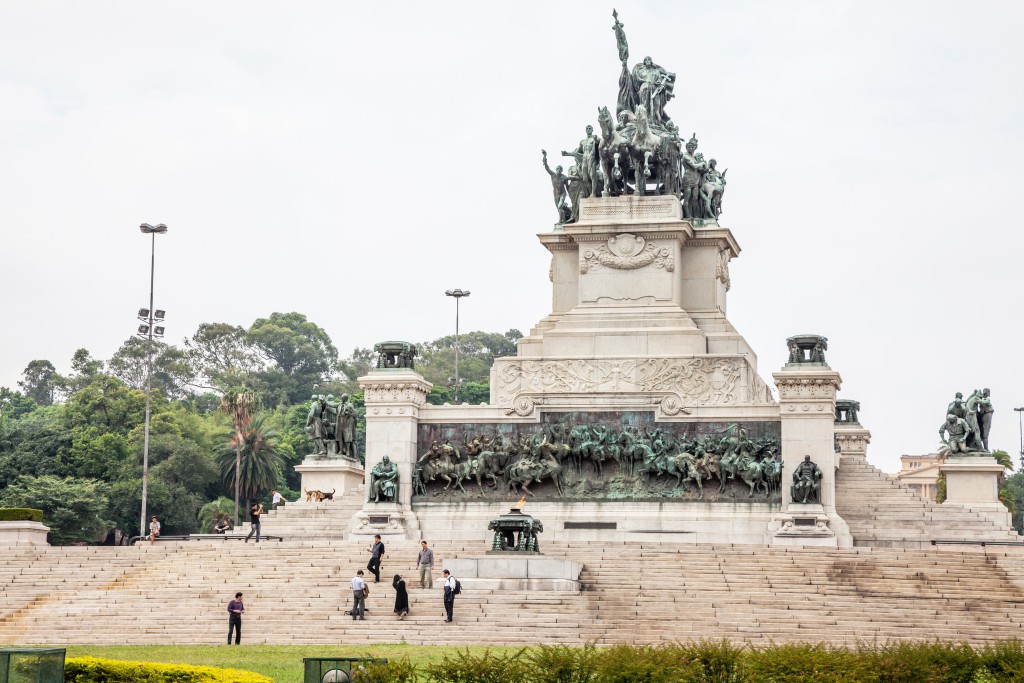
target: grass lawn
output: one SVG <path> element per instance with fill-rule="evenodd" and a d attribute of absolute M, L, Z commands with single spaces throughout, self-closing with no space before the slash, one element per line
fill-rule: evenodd
<path fill-rule="evenodd" d="M 406 658 L 418 665 L 440 661 L 444 654 L 467 649 L 444 646 L 412 645 L 401 644 L 316 646 L 310 645 L 242 645 L 238 646 L 218 645 L 189 646 L 167 645 L 127 646 L 67 646 L 67 657 L 91 656 L 109 659 L 202 665 L 225 668 L 243 669 L 269 676 L 279 683 L 303 683 L 303 657 L 369 657 L 395 659 Z M 468 650 L 477 655 L 488 649 L 495 652 L 522 649 L 493 647 L 471 646 Z"/>

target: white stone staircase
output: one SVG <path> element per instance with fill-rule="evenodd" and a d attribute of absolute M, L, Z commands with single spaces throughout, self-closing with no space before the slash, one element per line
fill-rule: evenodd
<path fill-rule="evenodd" d="M 919 548 L 930 548 L 933 541 L 1007 541 L 1020 542 L 1021 538 L 1012 527 L 1001 527 L 986 516 L 957 506 L 936 504 L 922 497 L 906 486 L 871 465 L 863 457 L 844 455 L 836 475 L 836 507 L 839 514 L 848 524 L 856 546 Z"/>
<path fill-rule="evenodd" d="M 423 644 L 606 643 L 658 643 L 690 638 L 727 638 L 742 642 L 826 641 L 851 644 L 858 640 L 946 638 L 981 643 L 1016 635 L 1024 625 L 1023 552 L 1002 549 L 988 553 L 880 548 L 826 549 L 636 543 L 547 543 L 545 555 L 583 561 L 582 593 L 468 590 L 457 599 L 454 625 L 443 624 L 440 580 L 432 591 L 419 589 L 414 567 L 418 543 L 392 540 L 385 555 L 381 584 L 372 584 L 367 621 L 354 622 L 344 614 L 351 601 L 349 579 L 366 561 L 364 542 L 315 540 L 253 544 L 188 542 L 120 547 L 11 548 L 0 559 L 0 644 L 221 643 L 227 636 L 226 603 L 236 591 L 244 591 L 247 609 L 242 642 L 332 644 L 405 642 Z M 484 556 L 485 543 L 435 542 L 436 575 L 448 558 Z M 394 594 L 389 577 L 402 572 L 410 586 L 411 614 L 402 622 L 392 614 Z"/>

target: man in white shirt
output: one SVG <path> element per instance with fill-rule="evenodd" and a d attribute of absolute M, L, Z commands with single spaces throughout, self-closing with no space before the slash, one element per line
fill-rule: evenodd
<path fill-rule="evenodd" d="M 353 593 L 353 606 L 351 612 L 353 621 L 357 619 L 364 620 L 365 606 L 365 595 L 366 585 L 363 579 L 363 570 L 356 571 L 356 575 L 351 582 L 351 586 Z"/>
<path fill-rule="evenodd" d="M 456 580 L 446 568 L 443 572 L 444 580 L 443 584 L 444 596 L 443 598 L 446 615 L 445 623 L 451 623 L 453 620 L 453 611 L 454 605 Z"/>
<path fill-rule="evenodd" d="M 154 515 L 151 520 L 149 527 L 150 532 L 149 539 L 152 545 L 157 537 L 160 535 L 161 525 L 156 516 Z"/>
<path fill-rule="evenodd" d="M 273 497 L 272 500 L 272 508 L 276 509 L 277 506 L 286 502 L 282 494 L 281 494 L 276 490 L 272 490 Z"/>

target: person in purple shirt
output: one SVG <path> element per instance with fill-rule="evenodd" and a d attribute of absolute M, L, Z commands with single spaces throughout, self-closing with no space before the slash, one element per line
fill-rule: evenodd
<path fill-rule="evenodd" d="M 243 594 L 239 592 L 235 594 L 235 598 L 228 603 L 227 610 L 229 614 L 229 631 L 227 643 L 231 644 L 232 631 L 235 635 L 235 644 L 239 644 L 241 636 L 241 618 L 242 614 L 245 610 L 242 598 Z"/>

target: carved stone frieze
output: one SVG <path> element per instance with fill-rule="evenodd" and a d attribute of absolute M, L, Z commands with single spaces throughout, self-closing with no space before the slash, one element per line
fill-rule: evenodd
<path fill-rule="evenodd" d="M 579 264 L 580 272 L 584 274 L 592 270 L 597 270 L 603 267 L 627 270 L 641 268 L 650 265 L 670 272 L 674 270 L 674 261 L 668 248 L 649 243 L 642 237 L 628 233 L 623 233 L 608 239 L 607 243 L 592 249 L 584 249 L 581 254 Z"/>
<path fill-rule="evenodd" d="M 840 381 L 838 377 L 821 377 L 813 378 L 783 377 L 777 374 L 775 378 L 781 400 L 820 399 L 827 399 L 834 398 L 840 387 Z"/>
<path fill-rule="evenodd" d="M 867 446 L 870 442 L 870 434 L 866 432 L 850 433 L 836 432 L 836 438 L 839 444 L 840 452 L 844 454 L 859 455 L 866 455 Z"/>
<path fill-rule="evenodd" d="M 412 403 L 418 406 L 424 404 L 429 390 L 429 384 L 422 382 L 396 382 L 376 383 L 365 382 L 360 384 L 360 388 L 364 390 L 364 400 L 367 405 L 375 403 L 394 403 L 399 402 Z"/>
<path fill-rule="evenodd" d="M 766 387 L 759 379 L 755 383 L 748 365 L 742 359 L 725 357 L 699 357 L 695 358 L 598 359 L 533 360 L 529 359 L 501 359 L 495 362 L 498 405 L 514 407 L 514 402 L 524 396 L 554 394 L 661 393 L 676 396 L 667 405 L 662 402 L 662 411 L 667 415 L 675 414 L 687 406 L 771 403 Z"/>

